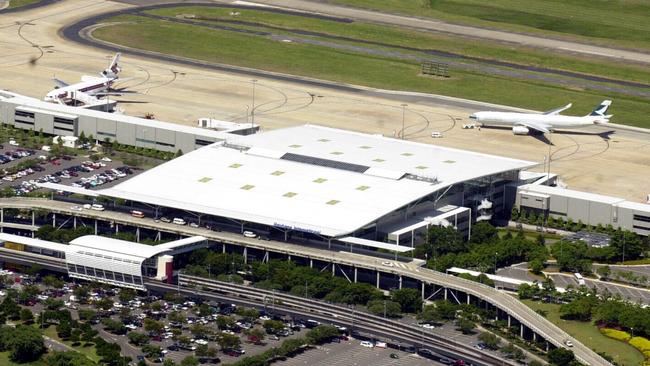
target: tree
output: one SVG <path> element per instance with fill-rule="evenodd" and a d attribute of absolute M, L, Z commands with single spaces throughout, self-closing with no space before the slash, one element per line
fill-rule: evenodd
<path fill-rule="evenodd" d="M 181 361 L 180 366 L 198 366 L 199 364 L 199 362 L 197 358 L 193 356 L 187 356 Z"/>
<path fill-rule="evenodd" d="M 482 332 L 478 337 L 479 340 L 486 345 L 486 347 L 490 349 L 495 350 L 499 349 L 500 340 L 499 339 L 495 334 L 488 332 Z"/>
<path fill-rule="evenodd" d="M 310 330 L 307 334 L 306 337 L 311 344 L 319 344 L 330 340 L 339 336 L 340 336 L 340 332 L 335 326 L 329 325 L 320 325 Z"/>
<path fill-rule="evenodd" d="M 129 332 L 127 336 L 129 340 L 129 342 L 133 344 L 138 347 L 146 344 L 149 343 L 149 338 L 146 334 L 138 332 Z"/>
<path fill-rule="evenodd" d="M 608 266 L 602 266 L 598 268 L 596 272 L 601 278 L 601 280 L 608 280 L 610 275 L 611 275 L 611 268 Z"/>
<path fill-rule="evenodd" d="M 11 335 L 10 359 L 15 362 L 22 363 L 38 360 L 46 350 L 42 336 L 39 330 L 31 326 L 19 325 L 14 330 Z"/>
<path fill-rule="evenodd" d="M 218 341 L 218 343 L 220 346 L 222 350 L 233 349 L 237 348 L 240 346 L 241 342 L 240 338 L 237 336 L 229 334 L 223 333 L 225 334 L 222 334 Z"/>
<path fill-rule="evenodd" d="M 43 278 L 43 283 L 46 287 L 51 288 L 56 288 L 58 289 L 63 287 L 64 283 L 63 281 L 56 277 L 52 275 L 48 275 L 44 277 Z"/>
<path fill-rule="evenodd" d="M 78 311 L 78 315 L 80 320 L 89 320 L 93 318 L 97 315 L 97 312 L 91 309 L 79 309 Z"/>
<path fill-rule="evenodd" d="M 103 298 L 94 302 L 94 306 L 98 309 L 105 310 L 110 310 L 113 306 L 113 302 L 111 299 L 107 298 Z"/>
<path fill-rule="evenodd" d="M 583 296 L 576 299 L 567 304 L 562 304 L 559 310 L 561 318 L 566 319 L 578 320 L 582 321 L 586 321 L 591 319 L 592 311 L 597 306 L 597 301 L 594 296 Z"/>
<path fill-rule="evenodd" d="M 537 258 L 529 262 L 529 266 L 531 271 L 536 274 L 541 274 L 544 269 L 544 264 L 543 260 Z"/>
<path fill-rule="evenodd" d="M 246 332 L 248 339 L 251 343 L 258 344 L 262 342 L 264 340 L 265 336 L 265 332 L 262 330 L 258 328 L 252 328 Z"/>
<path fill-rule="evenodd" d="M 472 226 L 471 239 L 472 242 L 478 244 L 488 244 L 493 243 L 498 240 L 498 232 L 496 228 L 486 221 L 482 221 L 477 223 Z"/>
<path fill-rule="evenodd" d="M 391 300 L 398 303 L 401 307 L 401 311 L 411 313 L 416 313 L 420 311 L 422 307 L 422 298 L 420 293 L 417 289 L 409 288 L 402 288 L 391 292 Z"/>
<path fill-rule="evenodd" d="M 464 334 L 472 334 L 476 326 L 476 324 L 471 320 L 463 317 L 463 318 L 458 319 L 457 324 L 459 330 Z"/>
<path fill-rule="evenodd" d="M 166 358 L 165 359 L 163 363 L 163 366 L 176 366 L 176 364 L 172 359 Z"/>
<path fill-rule="evenodd" d="M 0 310 L 7 318 L 14 319 L 19 319 L 20 317 L 21 307 L 16 303 L 12 297 L 7 296 L 0 305 Z"/>
<path fill-rule="evenodd" d="M 216 349 L 212 347 L 208 347 L 207 345 L 198 345 L 195 351 L 195 355 L 199 357 L 208 357 L 212 358 L 217 356 L 217 352 L 218 353 Z"/>
<path fill-rule="evenodd" d="M 147 358 L 154 358 L 159 357 L 162 355 L 162 351 L 161 347 L 153 345 L 145 344 L 141 349 Z"/>
<path fill-rule="evenodd" d="M 121 302 L 128 302 L 134 299 L 136 299 L 135 298 L 137 294 L 135 290 L 127 288 L 121 290 L 118 296 Z"/>
<path fill-rule="evenodd" d="M 283 329 L 284 329 L 284 323 L 280 321 L 274 320 L 265 320 L 263 324 L 264 329 L 265 329 L 268 334 L 274 334 L 279 331 Z"/>
<path fill-rule="evenodd" d="M 65 339 L 69 339 L 71 335 L 72 331 L 72 326 L 70 322 L 68 321 L 61 321 L 56 327 L 57 334 L 60 338 Z"/>
<path fill-rule="evenodd" d="M 202 324 L 196 323 L 198 324 L 193 324 L 190 328 L 190 332 L 197 338 L 203 338 L 209 334 L 210 334 L 214 333 L 212 329 Z"/>
<path fill-rule="evenodd" d="M 557 348 L 548 352 L 548 357 L 549 361 L 552 365 L 561 366 L 566 366 L 571 365 L 575 357 L 573 352 L 564 348 Z"/>
<path fill-rule="evenodd" d="M 373 314 L 393 318 L 399 317 L 401 314 L 401 309 L 400 304 L 394 301 L 386 300 L 373 300 L 367 303 L 367 310 Z"/>
<path fill-rule="evenodd" d="M 183 323 L 187 320 L 186 316 L 182 313 L 178 311 L 171 311 L 167 316 L 167 317 L 170 322 L 174 322 Z M 217 322 L 220 318 L 224 317 L 221 317 L 217 318 Z"/>
<path fill-rule="evenodd" d="M 20 319 L 25 323 L 32 323 L 34 319 L 34 318 L 33 314 L 31 310 L 26 308 L 23 308 L 20 312 Z"/>
<path fill-rule="evenodd" d="M 159 333 L 164 329 L 164 325 L 160 322 L 152 319 L 150 318 L 145 318 L 144 321 L 144 329 L 149 332 Z"/>

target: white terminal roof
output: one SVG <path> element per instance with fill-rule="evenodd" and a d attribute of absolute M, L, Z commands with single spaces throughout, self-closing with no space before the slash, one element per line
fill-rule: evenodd
<path fill-rule="evenodd" d="M 528 184 L 520 187 L 519 190 L 550 195 L 579 199 L 609 204 L 615 204 L 624 202 L 624 199 L 615 197 L 579 191 L 558 187 L 543 185 Z"/>
<path fill-rule="evenodd" d="M 131 260 L 136 262 L 140 262 L 164 252 L 171 250 L 166 247 L 154 246 L 142 244 L 111 238 L 93 235 L 87 235 L 75 239 L 71 241 L 68 251 L 75 251 L 73 252 L 86 251 L 96 254 L 103 254 L 112 257 Z"/>
<path fill-rule="evenodd" d="M 309 125 L 245 136 L 229 138 L 226 145 L 218 143 L 198 149 L 143 173 L 113 187 L 99 191 L 103 195 L 247 221 L 316 233 L 331 237 L 349 234 L 406 205 L 452 184 L 487 175 L 534 166 L 536 163 L 346 131 Z M 406 174 L 417 175 L 415 179 L 405 177 Z M 289 160 L 286 153 L 293 153 Z"/>

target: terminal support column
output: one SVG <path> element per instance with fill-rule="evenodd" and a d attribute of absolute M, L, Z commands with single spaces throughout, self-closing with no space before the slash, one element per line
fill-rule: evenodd
<path fill-rule="evenodd" d="M 98 233 L 98 223 L 97 219 L 95 219 L 94 224 L 94 235 L 97 235 Z"/>
<path fill-rule="evenodd" d="M 138 242 L 139 244 L 140 240 L 140 231 L 139 227 L 136 226 L 136 242 Z"/>
<path fill-rule="evenodd" d="M 73 228 L 76 229 L 77 227 L 77 217 L 75 216 L 73 216 Z"/>
<path fill-rule="evenodd" d="M 380 286 L 380 273 L 381 272 L 377 271 L 376 278 L 376 286 L 379 290 Z"/>
<path fill-rule="evenodd" d="M 354 283 L 357 283 L 357 274 L 358 270 L 356 266 L 354 268 Z"/>
<path fill-rule="evenodd" d="M 1 222 L 2 226 L 0 226 L 0 232 L 4 232 L 4 209 L 2 208 L 0 208 L 0 224 Z"/>
<path fill-rule="evenodd" d="M 244 264 L 247 264 L 247 248 L 245 245 L 243 249 Z"/>
<path fill-rule="evenodd" d="M 32 226 L 35 226 L 35 210 L 32 210 Z"/>
<path fill-rule="evenodd" d="M 56 228 L 56 213 L 53 213 L 52 218 L 52 226 Z"/>
<path fill-rule="evenodd" d="M 402 277 L 400 274 L 399 279 L 399 289 L 402 289 L 403 279 L 402 281 Z"/>

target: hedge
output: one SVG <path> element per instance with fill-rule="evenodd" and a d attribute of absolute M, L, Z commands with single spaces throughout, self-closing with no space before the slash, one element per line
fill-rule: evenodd
<path fill-rule="evenodd" d="M 627 342 L 630 340 L 631 336 L 630 334 L 624 331 L 608 328 L 600 328 L 600 332 L 604 335 L 606 336 L 620 341 Z"/>

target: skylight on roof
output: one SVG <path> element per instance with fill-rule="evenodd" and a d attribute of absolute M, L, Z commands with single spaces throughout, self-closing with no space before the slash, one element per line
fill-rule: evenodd
<path fill-rule="evenodd" d="M 284 174 L 286 172 L 282 171 L 278 171 L 280 170 L 276 171 L 275 171 L 270 174 L 274 176 L 279 176 Z"/>
<path fill-rule="evenodd" d="M 373 147 L 371 146 L 363 145 L 358 147 L 361 149 L 370 149 Z"/>
<path fill-rule="evenodd" d="M 341 201 L 337 200 L 331 200 L 327 202 L 326 203 L 326 204 L 331 205 L 335 205 L 339 203 Z"/>
<path fill-rule="evenodd" d="M 456 162 L 457 161 L 451 160 L 446 160 L 442 162 L 445 162 L 443 163 L 452 164 Z"/>
<path fill-rule="evenodd" d="M 303 146 L 299 144 L 291 144 L 293 145 L 289 145 L 289 147 L 294 148 L 299 148 Z"/>
<path fill-rule="evenodd" d="M 228 167 L 233 168 L 238 168 L 242 166 L 242 164 L 236 163 L 232 164 Z"/>
<path fill-rule="evenodd" d="M 288 192 L 283 195 L 285 197 L 291 198 L 297 195 L 297 193 L 293 192 Z"/>
<path fill-rule="evenodd" d="M 327 181 L 327 179 L 323 178 L 318 178 L 312 181 L 315 183 L 323 183 Z"/>
<path fill-rule="evenodd" d="M 380 158 L 377 158 L 372 160 L 375 162 L 385 162 L 385 160 Z"/>
<path fill-rule="evenodd" d="M 208 177 L 204 177 L 200 179 L 197 181 L 201 183 L 206 183 L 212 180 L 212 178 Z"/>
<path fill-rule="evenodd" d="M 320 142 L 327 142 L 331 141 L 331 140 L 323 138 L 317 140 Z"/>
<path fill-rule="evenodd" d="M 248 184 L 246 185 L 245 185 L 241 187 L 240 188 L 240 189 L 245 190 L 250 190 L 254 188 L 256 186 Z"/>
<path fill-rule="evenodd" d="M 358 187 L 357 186 L 356 190 L 363 191 L 364 191 L 370 188 L 369 186 L 362 185 Z"/>
<path fill-rule="evenodd" d="M 412 153 L 406 152 L 401 154 L 403 156 L 411 156 L 415 155 Z"/>
<path fill-rule="evenodd" d="M 415 168 L 421 170 L 427 169 L 428 168 L 427 166 L 419 165 L 420 166 L 416 166 Z"/>
<path fill-rule="evenodd" d="M 329 154 L 336 155 L 341 155 L 344 153 L 339 151 L 338 151 L 334 151 Z"/>

